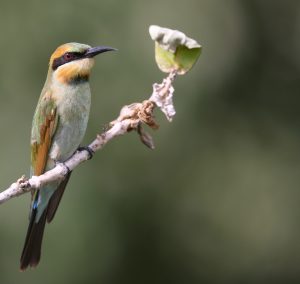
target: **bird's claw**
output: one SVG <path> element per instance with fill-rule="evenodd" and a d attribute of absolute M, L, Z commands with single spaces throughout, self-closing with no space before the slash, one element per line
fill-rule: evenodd
<path fill-rule="evenodd" d="M 56 160 L 54 161 L 55 165 L 55 166 L 59 165 L 63 167 L 64 168 L 66 173 L 65 176 L 67 176 L 70 172 L 71 174 L 71 171 L 69 167 L 67 166 L 65 162 L 60 162 Z"/>
<path fill-rule="evenodd" d="M 95 152 L 88 146 L 83 146 L 81 147 L 80 147 L 76 150 L 80 151 L 84 151 L 84 150 L 88 152 L 89 155 L 88 160 L 90 160 L 93 156 Z"/>
<path fill-rule="evenodd" d="M 66 169 L 66 173 L 65 176 L 68 176 L 71 172 L 70 168 L 64 163 L 64 162 L 60 164 Z"/>

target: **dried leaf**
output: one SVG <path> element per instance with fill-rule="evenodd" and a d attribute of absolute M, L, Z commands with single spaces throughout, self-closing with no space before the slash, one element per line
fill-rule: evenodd
<path fill-rule="evenodd" d="M 137 128 L 137 131 L 140 137 L 142 143 L 148 147 L 148 148 L 153 149 L 155 148 L 153 139 L 152 137 L 149 133 L 145 132 L 143 128 L 142 129 L 142 125 L 140 122 Z"/>

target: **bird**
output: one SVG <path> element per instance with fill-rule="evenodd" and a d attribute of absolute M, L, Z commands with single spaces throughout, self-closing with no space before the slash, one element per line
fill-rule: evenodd
<path fill-rule="evenodd" d="M 49 66 L 46 80 L 37 104 L 32 123 L 31 136 L 31 159 L 30 176 L 38 176 L 53 168 L 59 163 L 65 162 L 79 147 L 85 134 L 88 121 L 91 102 L 91 95 L 89 79 L 96 55 L 109 51 L 113 51 L 117 49 L 106 46 L 100 46 L 92 47 L 88 45 L 79 43 L 71 42 L 59 46 L 50 57 Z M 56 181 L 46 185 L 39 189 L 32 191 L 29 220 L 29 224 L 20 260 L 20 270 L 23 271 L 30 267 L 36 267 L 40 261 L 43 236 L 46 222 L 50 223 L 54 217 L 71 174 L 70 170 L 63 181 Z M 86 149 L 92 157 L 93 152 L 90 148 L 86 147 Z"/>

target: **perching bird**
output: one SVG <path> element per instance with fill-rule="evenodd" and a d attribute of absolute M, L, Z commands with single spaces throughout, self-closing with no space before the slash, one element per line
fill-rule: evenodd
<path fill-rule="evenodd" d="M 33 119 L 31 135 L 31 175 L 38 176 L 51 169 L 55 166 L 57 162 L 64 162 L 77 150 L 82 140 L 86 130 L 89 115 L 91 100 L 91 95 L 89 83 L 89 78 L 91 70 L 94 64 L 94 56 L 107 51 L 116 50 L 110 47 L 100 46 L 93 48 L 87 45 L 78 43 L 67 43 L 57 48 L 50 58 L 48 73 L 45 84 L 41 93 L 35 112 Z M 29 266 L 34 267 L 39 263 L 41 252 L 41 247 L 44 229 L 46 221 L 51 222 L 55 214 L 68 181 L 71 173 L 70 172 L 62 182 L 53 182 L 33 192 L 32 199 L 29 225 L 20 261 L 20 269 L 24 270 Z"/>

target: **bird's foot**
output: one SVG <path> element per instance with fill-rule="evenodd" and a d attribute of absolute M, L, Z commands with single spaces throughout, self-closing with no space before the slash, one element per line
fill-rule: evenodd
<path fill-rule="evenodd" d="M 84 150 L 88 152 L 89 155 L 88 160 L 90 160 L 93 156 L 95 152 L 88 146 L 81 146 L 83 147 L 78 147 L 77 151 L 84 151 Z"/>
<path fill-rule="evenodd" d="M 65 174 L 66 178 L 71 172 L 70 168 L 63 162 L 62 164 L 64 168 L 65 168 L 67 173 Z"/>
<path fill-rule="evenodd" d="M 71 171 L 69 167 L 67 166 L 65 162 L 60 162 L 56 160 L 53 162 L 55 162 L 55 166 L 59 165 L 63 167 L 64 168 L 66 173 L 63 175 L 68 176 L 71 172 Z"/>

